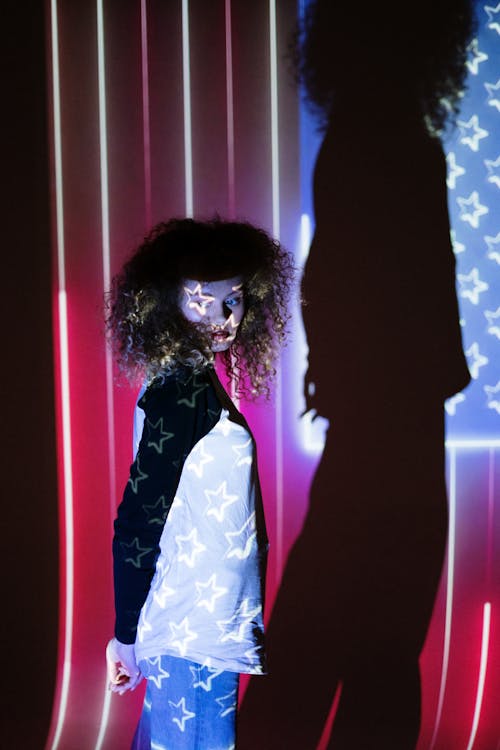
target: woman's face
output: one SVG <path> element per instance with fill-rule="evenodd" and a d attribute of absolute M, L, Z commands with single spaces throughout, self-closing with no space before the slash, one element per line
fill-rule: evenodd
<path fill-rule="evenodd" d="M 211 341 L 211 348 L 213 352 L 221 352 L 227 350 L 234 341 L 245 311 L 244 297 L 241 277 L 234 277 L 228 279 L 206 282 L 186 278 L 181 285 L 180 294 L 180 310 L 186 319 L 208 331 Z"/>

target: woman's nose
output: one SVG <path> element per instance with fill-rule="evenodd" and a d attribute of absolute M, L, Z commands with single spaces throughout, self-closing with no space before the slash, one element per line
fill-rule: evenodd
<path fill-rule="evenodd" d="M 230 310 L 224 304 L 214 301 L 210 306 L 208 320 L 213 325 L 224 325 L 226 321 L 229 316 Z"/>

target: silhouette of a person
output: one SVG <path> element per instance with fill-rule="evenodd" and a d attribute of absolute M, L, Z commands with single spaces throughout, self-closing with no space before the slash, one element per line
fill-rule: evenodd
<path fill-rule="evenodd" d="M 304 320 L 309 348 L 306 394 L 307 405 L 330 422 L 325 448 L 311 487 L 309 508 L 301 534 L 291 550 L 267 630 L 269 674 L 263 681 L 251 680 L 240 709 L 238 750 L 315 750 L 339 684 L 342 690 L 328 747 L 337 750 L 409 750 L 416 746 L 420 724 L 420 658 L 441 574 L 447 536 L 447 499 L 444 465 L 444 400 L 466 386 L 470 378 L 462 348 L 447 202 L 446 165 L 441 142 L 435 131 L 446 124 L 464 81 L 466 50 L 473 28 L 473 14 L 468 2 L 424 0 L 412 6 L 411 29 L 405 28 L 394 3 L 374 4 L 361 12 L 347 3 L 320 0 L 311 6 L 299 44 L 299 70 L 309 96 L 324 117 L 325 133 L 314 171 L 315 232 L 303 278 Z M 440 99 L 448 95 L 448 110 Z"/>

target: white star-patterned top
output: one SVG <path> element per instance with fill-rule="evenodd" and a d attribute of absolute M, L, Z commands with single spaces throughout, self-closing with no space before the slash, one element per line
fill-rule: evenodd
<path fill-rule="evenodd" d="M 259 674 L 265 670 L 264 661 L 261 562 L 268 548 L 259 549 L 256 519 L 256 495 L 258 491 L 254 461 L 253 439 L 243 425 L 231 420 L 227 409 L 222 409 L 219 421 L 194 447 L 184 463 L 176 493 L 160 539 L 160 551 L 149 593 L 141 611 L 137 632 L 136 659 L 169 654 L 230 671 Z"/>

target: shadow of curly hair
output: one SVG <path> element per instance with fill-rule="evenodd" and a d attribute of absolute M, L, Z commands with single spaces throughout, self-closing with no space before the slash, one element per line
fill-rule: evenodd
<path fill-rule="evenodd" d="M 114 278 L 107 299 L 106 325 L 119 367 L 132 382 L 145 377 L 148 382 L 171 373 L 180 366 L 187 366 L 198 372 L 215 361 L 208 334 L 185 318 L 179 309 L 179 295 L 184 278 L 206 282 L 240 276 L 243 280 L 245 313 L 235 341 L 228 351 L 221 353 L 228 376 L 235 381 L 237 393 L 251 399 L 261 395 L 269 396 L 269 384 L 275 373 L 275 364 L 280 346 L 285 342 L 289 317 L 287 306 L 295 273 L 291 255 L 264 230 L 244 221 L 226 221 L 217 216 L 205 221 L 183 218 L 174 218 L 156 225 Z"/>

